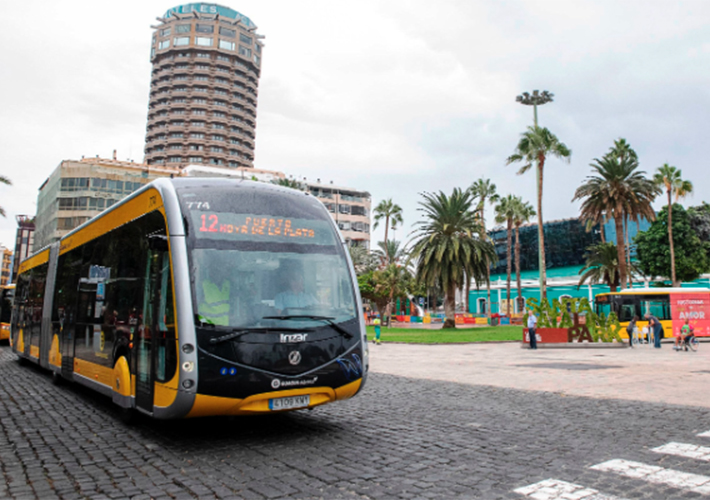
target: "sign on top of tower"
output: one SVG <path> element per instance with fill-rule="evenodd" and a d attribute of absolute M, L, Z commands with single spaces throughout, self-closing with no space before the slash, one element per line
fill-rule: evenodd
<path fill-rule="evenodd" d="M 194 12 L 201 14 L 208 14 L 212 15 L 217 14 L 222 17 L 239 20 L 246 28 L 256 28 L 255 24 L 247 17 L 236 11 L 227 7 L 211 3 L 190 3 L 171 8 L 167 11 L 163 17 L 168 18 L 175 14 L 188 14 Z"/>

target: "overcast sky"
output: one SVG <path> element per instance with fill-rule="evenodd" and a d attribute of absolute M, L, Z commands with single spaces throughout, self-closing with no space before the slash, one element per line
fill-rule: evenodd
<path fill-rule="evenodd" d="M 708 135 L 710 29 L 710 1 L 555 1 L 473 0 L 425 2 L 417 0 L 346 1 L 236 0 L 221 3 L 249 17 L 266 38 L 258 100 L 255 166 L 369 191 L 374 205 L 388 197 L 404 208 L 405 227 L 396 231 L 396 239 L 403 239 L 418 216 L 419 192 L 466 187 L 479 177 L 491 178 L 501 194 L 515 193 L 534 203 L 535 191 L 532 173 L 516 177 L 517 166 L 504 166 L 524 129 L 532 123 L 532 109 L 514 102 L 517 94 L 535 89 L 553 91 L 556 101 L 539 108 L 540 124 L 549 128 L 573 151 L 570 165 L 553 159 L 545 167 L 544 220 L 575 217 L 579 207 L 570 201 L 577 186 L 590 173 L 589 161 L 604 154 L 616 138 L 625 137 L 638 152 L 642 169 L 650 173 L 665 162 L 677 166 L 695 186 L 695 194 L 686 204 L 701 204 L 710 185 L 703 153 Z M 38 188 L 62 160 L 98 155 L 109 159 L 116 148 L 120 159 L 142 161 L 150 76 L 149 50 L 154 19 L 179 3 L 151 0 L 115 2 L 27 0 L 3 3 L 0 34 L 0 119 L 1 174 L 11 178 L 14 186 L 0 186 L 0 204 L 8 214 L 0 223 L 0 242 L 14 249 L 15 214 L 35 214 Z M 382 227 L 373 238 L 382 239 Z"/>

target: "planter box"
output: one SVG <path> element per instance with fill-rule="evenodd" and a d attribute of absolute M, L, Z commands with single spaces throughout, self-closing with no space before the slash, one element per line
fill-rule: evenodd
<path fill-rule="evenodd" d="M 568 328 L 540 328 L 536 330 L 537 343 L 568 343 Z M 524 327 L 523 334 L 523 342 L 529 343 L 528 329 Z"/>

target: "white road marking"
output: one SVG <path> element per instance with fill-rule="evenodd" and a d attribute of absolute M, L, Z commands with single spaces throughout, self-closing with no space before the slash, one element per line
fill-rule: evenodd
<path fill-rule="evenodd" d="M 700 437 L 710 437 L 710 431 L 706 431 L 708 432 L 704 432 L 697 435 Z"/>
<path fill-rule="evenodd" d="M 710 447 L 706 447 L 697 445 L 673 442 L 672 442 L 650 450 L 659 453 L 667 454 L 706 461 L 710 461 Z"/>
<path fill-rule="evenodd" d="M 547 479 L 531 485 L 513 490 L 515 492 L 536 500 L 625 500 L 618 497 L 604 495 L 593 489 L 567 482 L 553 479 Z"/>
<path fill-rule="evenodd" d="M 624 476 L 649 482 L 655 484 L 661 484 L 687 491 L 695 492 L 702 495 L 706 495 L 710 494 L 710 477 L 669 469 L 621 459 L 614 459 L 591 467 L 591 469 L 612 472 Z"/>

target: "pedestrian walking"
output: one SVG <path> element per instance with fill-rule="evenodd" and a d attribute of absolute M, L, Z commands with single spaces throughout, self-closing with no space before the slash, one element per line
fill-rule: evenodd
<path fill-rule="evenodd" d="M 379 315 L 377 312 L 373 321 L 375 332 L 375 339 L 374 343 L 377 345 L 381 344 L 380 343 L 381 329 L 381 323 Z"/>
<path fill-rule="evenodd" d="M 536 330 L 537 319 L 532 310 L 533 309 L 528 309 L 528 318 L 527 323 L 529 338 L 530 349 L 537 349 Z"/>
<path fill-rule="evenodd" d="M 659 320 L 654 316 L 647 312 L 645 316 L 649 323 L 649 332 L 652 332 L 654 337 L 654 348 L 661 348 L 661 337 L 663 329 L 661 324 Z"/>
<path fill-rule="evenodd" d="M 639 317 L 638 316 L 634 316 L 629 323 L 629 324 L 626 329 L 629 339 L 629 346 L 633 348 L 633 341 L 637 326 L 636 324 L 639 319 Z"/>

